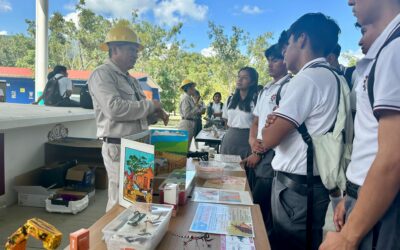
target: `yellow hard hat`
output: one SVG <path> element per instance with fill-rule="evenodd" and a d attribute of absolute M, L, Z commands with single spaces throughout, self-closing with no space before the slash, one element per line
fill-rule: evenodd
<path fill-rule="evenodd" d="M 144 48 L 140 41 L 140 40 L 135 32 L 131 29 L 125 25 L 121 23 L 117 23 L 113 28 L 111 28 L 109 32 L 108 32 L 104 43 L 100 44 L 100 49 L 104 51 L 108 51 L 108 46 L 107 44 L 111 42 L 125 42 L 134 43 L 138 45 L 139 46 L 139 50 L 141 50 Z"/>
<path fill-rule="evenodd" d="M 195 85 L 194 86 L 197 84 L 192 81 L 188 79 L 184 79 L 181 84 L 180 89 L 182 89 L 184 88 L 184 86 L 191 84 Z"/>

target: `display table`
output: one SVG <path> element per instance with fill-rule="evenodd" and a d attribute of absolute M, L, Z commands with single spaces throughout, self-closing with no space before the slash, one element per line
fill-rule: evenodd
<path fill-rule="evenodd" d="M 199 203 L 189 200 L 185 206 L 179 206 L 178 212 L 176 217 L 172 217 L 167 232 L 156 249 L 168 250 L 197 249 L 221 249 L 221 237 L 226 237 L 220 235 L 210 234 L 210 239 L 214 239 L 206 244 L 211 244 L 210 248 L 205 245 L 204 241 L 198 240 L 196 244 L 195 240 L 190 242 L 184 247 L 183 243 L 188 240 L 185 236 L 187 237 L 191 235 L 203 235 L 199 233 L 188 232 L 196 212 L 197 207 Z M 102 229 L 118 215 L 126 209 L 119 205 L 117 205 L 98 220 L 89 228 L 90 234 L 90 249 L 94 249 L 98 250 L 107 249 L 105 241 L 102 239 L 103 237 Z M 257 250 L 270 250 L 270 247 L 266 230 L 264 224 L 262 214 L 259 205 L 256 204 L 251 207 L 250 205 L 255 236 L 254 241 Z M 227 171 L 225 175 L 241 177 L 245 177 L 245 171 Z M 204 184 L 205 180 L 196 178 L 195 186 L 202 187 Z M 153 202 L 158 203 L 158 196 L 153 196 Z M 187 164 L 187 171 L 193 168 L 192 164 Z M 246 182 L 245 190 L 248 191 L 250 190 L 248 183 Z M 69 245 L 64 249 L 69 250 Z"/>
<path fill-rule="evenodd" d="M 163 250 L 173 250 L 184 249 L 183 242 L 184 239 L 175 235 L 200 235 L 197 233 L 188 232 L 193 218 L 195 214 L 198 203 L 190 201 L 184 206 L 179 207 L 178 215 L 176 217 L 172 217 L 169 226 L 168 231 L 156 249 Z M 108 212 L 89 228 L 90 232 L 90 249 L 103 250 L 101 249 L 107 250 L 105 240 L 102 240 L 103 235 L 102 230 L 109 222 L 122 212 L 125 208 L 121 206 L 117 205 Z M 251 210 L 255 233 L 255 243 L 256 249 L 269 250 L 270 248 L 267 234 L 265 229 L 261 212 L 259 205 L 251 205 Z M 219 235 L 210 234 L 210 238 L 214 239 L 208 243 L 211 244 L 211 248 L 204 247 L 199 249 L 220 249 L 220 242 L 221 236 Z M 196 242 L 194 241 L 187 245 L 185 249 L 196 249 Z M 197 243 L 202 247 L 202 242 L 200 241 Z M 69 245 L 64 249 L 69 250 Z"/>
<path fill-rule="evenodd" d="M 225 131 L 223 130 L 218 130 L 218 131 L 219 136 L 217 137 L 213 136 L 211 131 L 207 131 L 203 129 L 204 130 L 201 130 L 195 138 L 195 141 L 200 142 L 212 143 L 216 144 L 220 144 L 225 133 Z"/>

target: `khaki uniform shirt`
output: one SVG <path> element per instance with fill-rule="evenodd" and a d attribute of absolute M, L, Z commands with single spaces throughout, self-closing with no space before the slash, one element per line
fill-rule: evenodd
<path fill-rule="evenodd" d="M 181 97 L 180 106 L 179 108 L 182 119 L 195 120 L 199 113 L 200 114 L 201 112 L 201 108 L 198 107 L 195 103 L 192 97 L 190 96 L 186 93 L 184 93 Z"/>
<path fill-rule="evenodd" d="M 147 117 L 153 113 L 155 109 L 152 101 L 146 99 L 142 89 L 136 79 L 130 76 L 127 72 L 123 72 L 108 58 L 104 64 L 96 68 L 91 75 L 88 81 L 89 91 L 92 97 L 94 109 L 96 117 L 97 129 L 97 135 L 99 138 L 106 137 L 112 137 L 117 138 L 141 132 L 148 129 Z"/>

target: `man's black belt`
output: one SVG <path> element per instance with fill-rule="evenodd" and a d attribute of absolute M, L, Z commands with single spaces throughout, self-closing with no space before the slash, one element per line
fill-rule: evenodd
<path fill-rule="evenodd" d="M 103 141 L 107 143 L 114 144 L 121 144 L 121 138 L 104 137 L 103 137 Z"/>
<path fill-rule="evenodd" d="M 349 181 L 347 181 L 346 186 L 346 194 L 351 197 L 355 199 L 359 198 L 358 197 L 358 191 L 360 187 L 360 186 Z"/>
<path fill-rule="evenodd" d="M 197 119 L 190 118 L 186 118 L 182 117 L 182 121 L 183 120 L 195 121 Z"/>
<path fill-rule="evenodd" d="M 300 175 L 277 171 L 276 174 L 277 179 L 284 185 L 288 188 L 303 196 L 307 196 L 307 179 L 306 175 Z M 315 185 L 321 184 L 322 186 L 322 181 L 320 177 L 321 176 L 314 176 L 312 179 L 312 183 Z"/>

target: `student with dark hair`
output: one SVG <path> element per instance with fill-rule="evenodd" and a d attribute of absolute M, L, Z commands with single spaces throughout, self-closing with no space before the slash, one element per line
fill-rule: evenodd
<path fill-rule="evenodd" d="M 208 123 L 211 125 L 215 124 L 216 125 L 219 127 L 221 127 L 223 126 L 222 113 L 224 108 L 224 104 L 221 101 L 222 97 L 220 92 L 215 92 L 213 96 L 213 101 L 211 102 L 210 103 L 207 108 L 207 115 Z"/>
<path fill-rule="evenodd" d="M 338 60 L 341 52 L 341 47 L 338 43 L 333 49 L 326 57 L 327 62 L 334 68 L 339 71 L 342 75 L 344 73 L 345 67 L 342 65 L 340 65 Z"/>
<path fill-rule="evenodd" d="M 258 73 L 253 67 L 244 67 L 239 70 L 236 83 L 236 89 L 233 95 L 229 97 L 223 112 L 223 117 L 226 121 L 228 128 L 221 145 L 221 154 L 227 154 L 240 155 L 242 159 L 244 159 L 251 154 L 251 148 L 248 142 L 250 128 L 253 121 L 253 111 L 256 103 L 258 79 Z M 247 176 L 251 187 L 254 176 L 253 171 L 249 172 L 248 168 L 246 167 Z"/>
<path fill-rule="evenodd" d="M 321 13 L 310 13 L 304 15 L 292 24 L 287 33 L 289 39 L 287 43 L 283 41 L 284 49 L 284 60 L 289 71 L 295 75 L 287 84 L 278 106 L 274 113 L 276 119 L 272 123 L 268 121 L 262 131 L 263 145 L 265 150 L 274 148 L 275 154 L 271 167 L 276 171 L 272 186 L 271 202 L 273 223 L 273 234 L 271 238 L 272 249 L 318 249 L 322 239 L 326 213 L 329 203 L 329 192 L 322 183 L 318 170 L 317 164 L 307 164 L 308 160 L 307 153 L 308 145 L 298 130 L 304 128 L 313 136 L 322 135 L 328 132 L 335 122 L 338 111 L 338 84 L 344 87 L 343 78 L 337 82 L 338 75 L 325 67 L 330 67 L 325 58 L 337 43 L 340 29 L 335 21 Z"/>
<path fill-rule="evenodd" d="M 258 96 L 256 107 L 253 112 L 254 118 L 250 131 L 249 143 L 253 152 L 247 159 L 247 167 L 254 168 L 255 176 L 255 184 L 252 191 L 254 203 L 261 205 L 260 206 L 267 232 L 271 234 L 273 228 L 271 214 L 271 189 L 274 172 L 271 166 L 271 162 L 274 155 L 273 149 L 265 150 L 262 143 L 262 135 L 261 131 L 265 124 L 268 115 L 272 113 L 276 107 L 275 99 L 278 91 L 282 85 L 291 79 L 284 62 L 281 49 L 277 43 L 268 48 L 265 52 L 266 59 L 267 57 L 269 74 L 273 79 L 271 82 L 267 83 Z"/>
<path fill-rule="evenodd" d="M 71 80 L 68 77 L 67 67 L 60 65 L 56 65 L 53 70 L 53 71 L 49 73 L 47 77 L 49 81 L 50 80 L 53 79 L 57 79 L 58 87 L 59 89 L 60 101 L 56 104 L 53 106 L 68 107 L 80 107 L 79 103 L 75 101 L 70 99 L 72 92 L 73 85 Z M 43 93 L 43 95 L 39 97 L 37 101 L 32 103 L 33 104 L 38 104 L 41 100 L 45 98 Z"/>
<path fill-rule="evenodd" d="M 383 250 L 389 250 L 400 249 L 400 156 L 399 152 L 400 144 L 400 21 L 400 0 L 365 1 L 349 0 L 349 4 L 352 8 L 359 24 L 366 29 L 362 41 L 367 48 L 365 57 L 358 62 L 356 69 L 358 77 L 355 90 L 357 95 L 357 114 L 355 118 L 355 136 L 351 161 L 346 174 L 348 181 L 346 190 L 347 194 L 335 211 L 334 222 L 338 232 L 328 232 L 325 242 L 321 246 L 320 250 L 347 249 L 352 249 L 368 250 L 372 249 Z"/>

